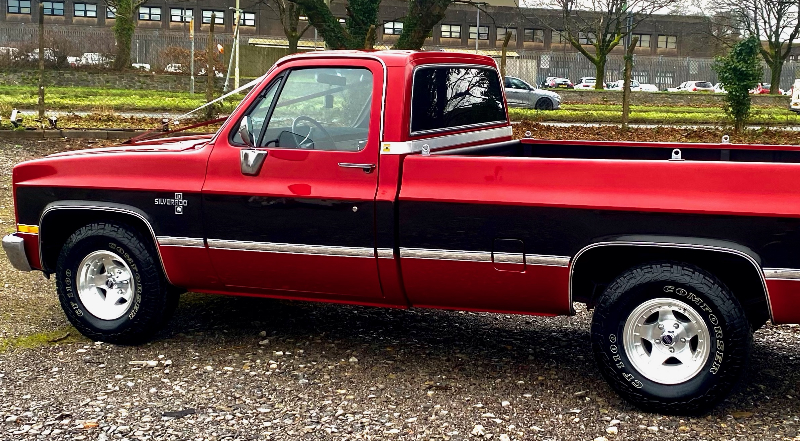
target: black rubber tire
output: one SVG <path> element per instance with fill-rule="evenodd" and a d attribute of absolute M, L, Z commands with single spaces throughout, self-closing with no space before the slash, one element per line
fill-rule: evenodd
<path fill-rule="evenodd" d="M 539 98 L 535 104 L 535 109 L 537 110 L 541 110 L 548 111 L 553 109 L 553 105 L 552 101 L 548 98 Z"/>
<path fill-rule="evenodd" d="M 594 312 L 591 328 L 592 347 L 595 359 L 604 378 L 621 396 L 646 411 L 671 414 L 702 414 L 724 399 L 738 383 L 748 364 L 752 348 L 752 329 L 739 302 L 722 283 L 712 275 L 692 265 L 674 262 L 656 262 L 629 269 L 614 280 L 600 297 Z M 648 380 L 633 367 L 626 355 L 623 334 L 625 322 L 636 307 L 646 301 L 660 297 L 674 298 L 690 305 L 705 322 L 709 329 L 711 353 L 708 360 L 698 374 L 685 382 L 674 385 L 665 385 Z"/>
<path fill-rule="evenodd" d="M 166 323 L 177 306 L 179 295 L 171 289 L 164 276 L 153 244 L 146 240 L 134 229 L 123 224 L 109 223 L 94 223 L 81 228 L 69 237 L 63 247 L 58 258 L 56 272 L 56 282 L 60 303 L 69 321 L 80 333 L 93 340 L 119 344 L 137 344 L 146 341 Z M 116 320 L 102 320 L 88 312 L 77 295 L 76 281 L 77 267 L 88 254 L 100 250 L 111 251 L 124 258 L 133 273 L 137 288 L 132 299 L 133 306 L 126 314 Z"/>

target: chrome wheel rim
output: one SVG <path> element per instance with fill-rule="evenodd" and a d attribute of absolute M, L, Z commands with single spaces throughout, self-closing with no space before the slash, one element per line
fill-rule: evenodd
<path fill-rule="evenodd" d="M 77 286 L 79 298 L 87 312 L 101 320 L 115 320 L 126 314 L 133 304 L 133 298 L 136 288 L 136 284 L 129 267 L 120 256 L 112 252 L 103 250 L 93 252 L 85 257 L 81 262 L 78 271 Z"/>
<path fill-rule="evenodd" d="M 626 355 L 635 369 L 648 380 L 661 384 L 672 385 L 682 383 L 695 377 L 705 365 L 710 355 L 711 350 L 708 326 L 696 310 L 686 303 L 673 298 L 656 298 L 641 304 L 630 314 L 624 325 L 624 344 Z"/>

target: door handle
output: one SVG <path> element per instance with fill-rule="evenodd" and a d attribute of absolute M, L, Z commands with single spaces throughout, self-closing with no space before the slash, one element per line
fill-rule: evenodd
<path fill-rule="evenodd" d="M 370 173 L 375 169 L 376 165 L 374 164 L 368 164 L 348 163 L 338 163 L 339 166 L 345 168 L 355 168 L 362 169 L 365 173 L 369 174 Z"/>

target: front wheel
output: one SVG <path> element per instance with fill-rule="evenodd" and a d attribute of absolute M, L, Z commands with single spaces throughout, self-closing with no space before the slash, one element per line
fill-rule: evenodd
<path fill-rule="evenodd" d="M 695 414 L 704 412 L 725 398 L 741 376 L 749 360 L 752 343 L 752 331 L 740 303 L 719 280 L 699 268 L 674 262 L 648 264 L 629 269 L 612 282 L 602 295 L 595 310 L 592 323 L 592 343 L 594 355 L 604 377 L 619 394 L 641 408 L 653 412 L 677 414 Z"/>
<path fill-rule="evenodd" d="M 108 223 L 95 223 L 81 228 L 69 237 L 62 249 L 57 262 L 56 280 L 60 303 L 68 319 L 77 330 L 90 339 L 122 344 L 132 344 L 144 341 L 159 329 L 176 307 L 178 296 L 170 290 L 164 277 L 153 246 L 133 229 L 124 225 Z"/>

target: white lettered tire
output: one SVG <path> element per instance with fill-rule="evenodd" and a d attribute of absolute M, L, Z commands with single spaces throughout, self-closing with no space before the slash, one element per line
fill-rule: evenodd
<path fill-rule="evenodd" d="M 725 398 L 741 377 L 749 360 L 752 344 L 752 331 L 741 305 L 726 287 L 712 275 L 694 266 L 675 262 L 662 262 L 643 265 L 627 270 L 609 285 L 599 300 L 593 316 L 591 337 L 594 355 L 603 376 L 620 395 L 645 410 L 661 413 L 680 414 L 694 414 L 703 413 Z"/>
<path fill-rule="evenodd" d="M 83 227 L 70 236 L 64 245 L 57 261 L 56 280 L 60 303 L 68 319 L 79 332 L 91 339 L 121 344 L 133 344 L 142 342 L 150 337 L 164 324 L 176 307 L 178 296 L 170 291 L 152 245 L 141 237 L 136 230 L 125 225 L 112 223 L 95 223 Z"/>

